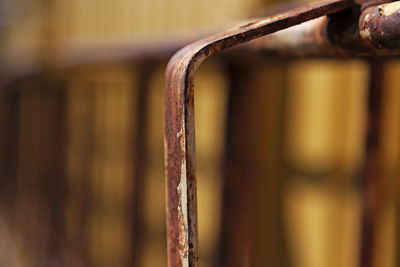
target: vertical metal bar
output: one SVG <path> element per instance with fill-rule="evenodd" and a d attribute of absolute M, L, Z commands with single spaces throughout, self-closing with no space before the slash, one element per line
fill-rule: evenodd
<path fill-rule="evenodd" d="M 197 185 L 195 173 L 196 158 L 195 160 L 194 106 L 193 76 L 187 80 L 185 75 L 179 77 L 174 81 L 175 76 L 170 79 L 166 78 L 166 89 L 164 101 L 165 113 L 165 134 L 166 138 L 165 142 L 167 202 L 167 216 L 168 256 L 169 266 L 180 267 L 197 266 L 198 257 L 197 208 Z M 183 80 L 185 84 L 182 87 L 181 83 Z M 174 73 L 174 69 L 169 70 Z"/>
<path fill-rule="evenodd" d="M 290 266 L 282 220 L 281 197 L 282 187 L 286 179 L 282 152 L 283 134 L 284 103 L 286 87 L 285 70 L 286 62 L 270 60 L 257 54 L 240 54 L 238 59 L 232 57 L 227 66 L 230 88 L 228 120 L 226 135 L 225 161 L 223 174 L 224 192 L 221 228 L 220 251 L 217 266 Z"/>
<path fill-rule="evenodd" d="M 0 202 L 1 208 L 6 208 L 10 217 L 9 219 L 12 219 L 12 207 L 14 206 L 16 187 L 17 165 L 17 160 L 18 156 L 17 153 L 18 135 L 19 129 L 18 125 L 19 109 L 19 92 L 16 85 L 4 87 L 5 88 L 0 87 L 0 175 L 1 179 Z"/>
<path fill-rule="evenodd" d="M 229 93 L 228 116 L 226 135 L 226 143 L 223 176 L 223 203 L 221 227 L 220 245 L 217 266 L 238 266 L 247 265 L 250 258 L 251 244 L 251 231 L 253 223 L 254 205 L 255 198 L 253 192 L 255 180 L 254 174 L 251 167 L 243 161 L 250 160 L 253 151 L 249 151 L 246 134 L 249 130 L 249 123 L 245 123 L 246 119 L 249 119 L 249 111 L 246 104 L 251 104 L 248 95 L 248 91 L 255 88 L 243 88 L 251 86 L 251 72 L 254 71 L 254 64 L 248 64 L 233 63 L 227 65 L 227 74 L 229 82 Z"/>
<path fill-rule="evenodd" d="M 140 64 L 139 78 L 136 89 L 138 91 L 134 114 L 136 114 L 136 125 L 134 125 L 134 142 L 133 155 L 135 167 L 134 176 L 134 182 L 132 206 L 132 221 L 133 225 L 132 234 L 132 266 L 142 266 L 142 261 L 144 226 L 143 220 L 144 216 L 143 208 L 144 206 L 144 198 L 147 155 L 146 151 L 147 137 L 147 116 L 148 98 L 149 86 L 153 64 L 149 61 L 145 61 Z"/>
<path fill-rule="evenodd" d="M 42 94 L 46 94 L 45 101 L 52 103 L 50 108 L 54 115 L 50 117 L 46 123 L 48 124 L 49 138 L 47 140 L 51 140 L 49 152 L 43 155 L 48 158 L 48 166 L 49 176 L 45 178 L 48 186 L 46 192 L 48 204 L 50 233 L 49 238 L 49 261 L 51 265 L 57 265 L 63 255 L 63 247 L 66 233 L 65 218 L 66 214 L 65 209 L 67 186 L 65 166 L 66 160 L 65 154 L 66 134 L 66 98 L 65 85 L 63 81 L 52 75 L 47 76 L 46 73 L 42 83 L 46 89 Z"/>
<path fill-rule="evenodd" d="M 381 108 L 383 81 L 383 73 L 384 69 L 383 62 L 373 59 L 370 63 L 370 79 L 368 97 L 368 103 L 366 147 L 366 157 L 362 173 L 362 207 L 361 244 L 360 267 L 372 267 L 375 254 L 375 233 L 379 209 L 380 195 L 382 183 L 382 175 L 380 153 L 379 153 L 381 130 Z"/>
<path fill-rule="evenodd" d="M 73 255 L 69 256 L 87 266 L 93 265 L 90 256 L 90 246 L 88 238 L 88 227 L 94 200 L 91 191 L 91 185 L 90 181 L 91 173 L 91 166 L 93 165 L 94 153 L 93 149 L 95 145 L 94 134 L 94 99 L 96 92 L 93 83 L 86 80 L 81 77 L 77 78 L 72 76 L 70 78 L 70 84 L 66 93 L 67 97 L 67 116 L 68 146 L 66 151 L 67 171 L 67 184 L 70 189 L 67 196 L 67 205 L 73 214 L 71 221 L 76 225 L 83 226 L 67 231 L 67 237 L 70 242 L 76 244 L 73 251 Z"/>

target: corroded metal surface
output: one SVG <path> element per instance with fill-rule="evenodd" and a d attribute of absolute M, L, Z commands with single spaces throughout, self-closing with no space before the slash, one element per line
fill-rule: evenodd
<path fill-rule="evenodd" d="M 361 12 L 358 8 L 322 17 L 290 28 L 270 35 L 251 44 L 252 47 L 286 56 L 365 56 L 400 55 L 400 1 L 363 8 Z"/>
<path fill-rule="evenodd" d="M 371 7 L 365 10 L 360 18 L 359 22 L 360 36 L 367 42 L 370 47 L 374 48 L 376 47 L 389 54 L 398 53 L 400 46 L 400 1 L 395 2 Z"/>
<path fill-rule="evenodd" d="M 188 46 L 177 52 L 169 62 L 166 72 L 164 110 L 165 108 L 165 156 L 167 199 L 167 216 L 168 256 L 169 266 L 198 266 L 197 215 L 196 165 L 195 154 L 194 97 L 194 75 L 197 68 L 204 59 L 217 52 L 295 25 L 325 15 L 334 13 L 351 7 L 354 3 L 347 0 L 335 0 L 310 4 L 275 16 L 253 22 L 226 32 L 203 39 Z"/>

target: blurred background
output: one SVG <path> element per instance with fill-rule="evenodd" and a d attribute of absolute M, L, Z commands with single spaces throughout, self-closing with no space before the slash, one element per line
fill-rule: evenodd
<path fill-rule="evenodd" d="M 11 267 L 81 267 L 166 266 L 165 192 L 163 154 L 163 88 L 164 72 L 168 59 L 177 48 L 210 32 L 214 32 L 277 4 L 269 0 L 201 0 L 0 0 L 0 266 Z M 243 55 L 234 60 L 218 57 L 207 60 L 200 68 L 195 80 L 196 128 L 200 254 L 200 266 L 360 267 L 363 173 L 365 158 L 367 103 L 371 65 L 360 59 L 281 59 Z M 399 199 L 400 150 L 400 62 L 392 60 L 384 65 L 380 136 L 376 157 L 379 163 L 373 232 L 374 245 L 369 267 L 400 267 Z"/>

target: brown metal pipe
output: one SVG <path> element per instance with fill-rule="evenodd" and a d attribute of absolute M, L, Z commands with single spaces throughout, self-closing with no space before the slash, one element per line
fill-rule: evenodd
<path fill-rule="evenodd" d="M 382 170 L 381 150 L 380 150 L 382 129 L 381 128 L 382 119 L 381 112 L 383 89 L 384 67 L 384 63 L 378 60 L 370 61 L 371 70 L 370 71 L 370 81 L 368 99 L 368 108 L 367 129 L 365 146 L 366 150 L 366 156 L 362 172 L 362 214 L 361 237 L 360 267 L 373 267 L 374 259 L 376 256 L 376 231 L 380 210 L 382 206 L 382 189 L 384 181 Z"/>
<path fill-rule="evenodd" d="M 197 202 L 195 144 L 194 107 L 194 76 L 197 68 L 204 59 L 224 49 L 235 46 L 315 18 L 347 9 L 353 6 L 353 2 L 346 0 L 334 0 L 306 5 L 296 9 L 250 23 L 236 28 L 198 41 L 182 49 L 176 53 L 169 63 L 166 72 L 164 102 L 164 114 L 165 154 L 167 198 L 167 221 L 168 255 L 169 266 L 184 266 L 198 266 Z"/>
<path fill-rule="evenodd" d="M 373 56 L 400 55 L 400 1 L 367 7 L 365 9 L 355 8 L 309 21 L 278 32 L 253 42 L 248 45 L 252 47 L 286 56 Z"/>

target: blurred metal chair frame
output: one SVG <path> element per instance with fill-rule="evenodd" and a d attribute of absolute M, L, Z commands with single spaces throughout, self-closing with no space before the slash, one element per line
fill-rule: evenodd
<path fill-rule="evenodd" d="M 330 0 L 322 2 L 313 3 L 263 19 L 258 20 L 195 42 L 178 51 L 171 59 L 166 71 L 164 109 L 165 159 L 167 194 L 167 218 L 168 266 L 198 266 L 198 235 L 194 103 L 194 79 L 197 68 L 208 57 L 228 48 L 243 44 L 239 50 L 256 51 L 258 55 L 285 57 L 361 57 L 371 64 L 368 112 L 368 129 L 366 135 L 366 157 L 363 175 L 363 197 L 361 267 L 372 267 L 374 229 L 376 209 L 374 203 L 377 192 L 375 177 L 379 164 L 376 160 L 376 151 L 380 136 L 380 110 L 382 71 L 382 61 L 400 54 L 400 1 L 396 2 L 388 0 Z M 67 51 L 60 51 L 57 64 L 57 68 L 69 68 L 85 64 L 132 59 L 139 61 L 142 66 L 146 66 L 139 75 L 140 99 L 145 98 L 149 80 L 149 69 L 153 62 L 167 57 L 189 40 L 164 40 L 167 41 L 151 45 L 114 47 L 113 52 L 108 49 L 74 47 Z M 3 87 L 13 89 L 22 80 L 37 76 L 36 73 L 52 76 L 47 68 L 42 69 L 38 68 L 38 62 L 24 62 L 22 69 L 4 69 L 0 76 Z M 146 122 L 144 101 L 139 102 L 136 138 L 140 145 L 135 152 L 139 161 L 145 151 L 144 141 L 146 133 L 143 129 Z M 144 169 L 139 168 L 134 176 L 137 191 L 143 186 Z M 142 194 L 136 194 L 134 216 L 139 213 L 143 203 Z M 140 256 L 140 246 L 141 238 L 140 233 L 133 242 L 134 255 Z M 141 232 L 140 221 L 133 231 Z M 231 53 L 241 57 L 240 53 Z"/>
<path fill-rule="evenodd" d="M 372 68 L 370 84 L 368 128 L 366 149 L 367 157 L 364 169 L 362 245 L 361 252 L 361 267 L 371 266 L 373 236 L 374 206 L 368 192 L 374 191 L 372 184 L 374 169 L 378 168 L 374 158 L 379 136 L 380 82 L 382 72 L 379 58 L 400 54 L 400 3 L 382 0 L 357 1 L 341 0 L 334 0 L 309 4 L 274 16 L 258 20 L 195 42 L 183 48 L 172 57 L 166 70 L 166 76 L 164 97 L 165 159 L 167 194 L 167 222 L 168 256 L 169 266 L 198 266 L 198 232 L 195 140 L 194 105 L 194 77 L 197 69 L 204 59 L 224 49 L 236 46 L 267 35 L 268 37 L 246 44 L 249 49 L 255 48 L 285 56 L 361 57 L 365 57 L 371 64 Z M 296 36 L 296 41 L 288 42 L 288 36 Z"/>

